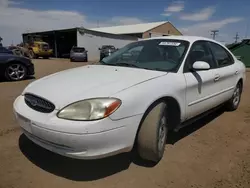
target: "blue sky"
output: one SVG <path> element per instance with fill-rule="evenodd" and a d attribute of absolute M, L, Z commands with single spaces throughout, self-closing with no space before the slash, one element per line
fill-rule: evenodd
<path fill-rule="evenodd" d="M 97 23 L 102 26 L 120 25 L 169 20 L 180 30 L 185 34 L 192 35 L 197 35 L 210 37 L 210 29 L 219 29 L 220 31 L 216 40 L 228 42 L 232 42 L 237 31 L 242 39 L 246 36 L 250 36 L 250 28 L 247 34 L 247 26 L 250 21 L 250 0 L 242 0 L 239 2 L 231 0 L 152 0 L 63 0 L 0 0 L 0 35 L 4 39 L 3 43 L 7 45 L 12 42 L 16 43 L 21 41 L 21 33 L 29 31 L 37 31 L 64 28 L 78 26 L 93 27 L 97 27 Z"/>

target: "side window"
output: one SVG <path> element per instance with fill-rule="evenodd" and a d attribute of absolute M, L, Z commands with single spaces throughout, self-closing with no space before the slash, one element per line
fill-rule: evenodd
<path fill-rule="evenodd" d="M 217 44 L 210 42 L 209 43 L 210 47 L 215 59 L 218 66 L 221 67 L 233 64 L 234 62 L 233 58 L 231 56 L 224 48 Z"/>
<path fill-rule="evenodd" d="M 195 42 L 192 46 L 189 53 L 184 66 L 184 72 L 190 72 L 190 70 L 195 62 L 198 61 L 204 61 L 208 63 L 210 65 L 211 69 L 216 67 L 216 65 L 213 59 L 212 53 L 211 53 L 209 48 L 207 44 L 207 42 L 203 41 L 197 41 L 199 42 Z"/>

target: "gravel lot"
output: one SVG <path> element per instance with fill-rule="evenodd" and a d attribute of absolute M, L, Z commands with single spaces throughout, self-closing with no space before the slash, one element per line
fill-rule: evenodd
<path fill-rule="evenodd" d="M 236 112 L 223 112 L 223 110 L 218 110 L 207 117 L 184 129 L 178 133 L 172 134 L 169 137 L 164 158 L 157 166 L 151 167 L 146 164 L 139 164 L 131 159 L 131 154 L 124 154 L 101 160 L 85 161 L 69 159 L 52 153 L 32 143 L 21 133 L 20 129 L 15 121 L 12 111 L 12 105 L 14 100 L 22 91 L 26 85 L 35 79 L 32 79 L 19 82 L 10 82 L 0 81 L 0 112 L 1 116 L 0 131 L 0 188 L 17 187 L 17 188 L 42 187 L 46 188 L 55 187 L 108 188 L 116 187 L 120 188 L 135 187 L 152 188 L 156 187 L 179 188 L 222 188 L 239 187 L 250 188 L 250 79 L 246 83 L 240 107 Z M 54 60 L 56 59 L 44 60 L 34 60 L 36 71 L 36 79 L 52 73 L 69 68 L 86 65 L 83 63 L 71 63 L 67 60 Z M 246 75 L 250 78 L 250 72 Z"/>

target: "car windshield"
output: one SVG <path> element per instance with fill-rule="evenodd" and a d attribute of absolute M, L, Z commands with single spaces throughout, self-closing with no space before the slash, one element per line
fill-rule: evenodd
<path fill-rule="evenodd" d="M 3 52 L 1 53 L 10 52 L 10 50 L 8 50 L 8 49 L 4 47 L 0 47 L 0 53 Z"/>
<path fill-rule="evenodd" d="M 188 41 L 181 40 L 159 39 L 152 39 L 154 40 L 149 40 L 134 42 L 127 45 L 114 53 L 110 56 L 105 58 L 100 62 L 103 64 L 117 66 L 123 66 L 140 68 L 163 71 L 176 72 L 178 69 L 185 55 L 189 45 Z"/>

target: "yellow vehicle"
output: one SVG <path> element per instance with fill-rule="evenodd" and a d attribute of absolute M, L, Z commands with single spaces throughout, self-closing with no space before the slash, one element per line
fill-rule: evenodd
<path fill-rule="evenodd" d="M 52 56 L 53 52 L 52 48 L 51 50 L 48 43 L 41 41 L 34 41 L 30 46 L 29 44 L 29 49 L 30 57 L 33 58 L 40 58 L 38 57 L 48 58 Z"/>

